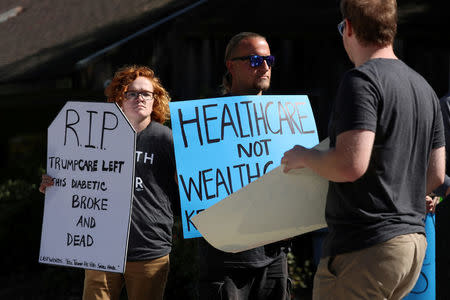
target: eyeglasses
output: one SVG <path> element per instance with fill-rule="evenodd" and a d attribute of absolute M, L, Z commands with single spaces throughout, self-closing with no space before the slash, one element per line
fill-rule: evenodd
<path fill-rule="evenodd" d="M 272 67 L 274 65 L 275 57 L 271 55 L 267 56 L 253 55 L 248 56 L 236 57 L 231 59 L 232 61 L 239 60 L 249 60 L 250 62 L 251 67 L 255 68 L 260 66 L 262 65 L 264 60 L 265 60 L 268 66 L 268 67 Z"/>
<path fill-rule="evenodd" d="M 133 100 L 139 98 L 139 96 L 142 96 L 143 99 L 147 101 L 153 100 L 154 96 L 154 92 L 146 91 L 129 91 L 125 92 L 125 97 L 130 100 Z"/>
<path fill-rule="evenodd" d="M 341 21 L 337 26 L 338 32 L 339 32 L 341 36 L 343 36 L 343 32 L 345 27 L 346 22 L 345 24 L 345 19 Z"/>

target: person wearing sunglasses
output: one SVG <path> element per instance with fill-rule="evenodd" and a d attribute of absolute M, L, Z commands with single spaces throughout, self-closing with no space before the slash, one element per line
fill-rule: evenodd
<path fill-rule="evenodd" d="M 253 299 L 264 300 L 275 299 L 279 300 L 290 299 L 289 295 L 287 262 L 286 255 L 288 251 L 289 242 L 285 241 L 260 247 L 235 254 L 223 252 L 214 248 L 202 238 L 199 241 L 200 274 L 199 283 L 199 299 L 203 300 L 230 299 L 238 300 L 247 299 Z M 226 48 L 225 55 L 225 63 L 227 71 L 223 79 L 223 96 L 260 95 L 270 88 L 271 72 L 275 59 L 271 54 L 269 46 L 265 38 L 257 33 L 243 32 L 232 37 Z"/>
<path fill-rule="evenodd" d="M 396 57 L 393 47 L 397 26 L 397 4 L 395 0 L 341 0 L 340 5 L 343 20 L 338 27 L 346 52 L 355 67 L 345 73 L 341 81 L 331 113 L 329 126 L 330 150 L 322 151 L 296 146 L 285 153 L 282 159 L 286 172 L 292 169 L 307 167 L 329 180 L 329 186 L 325 214 L 329 232 L 324 241 L 322 255 L 314 280 L 313 300 L 332 299 L 402 299 L 412 290 L 420 273 L 427 245 L 425 235 L 424 221 L 426 211 L 425 196 L 443 182 L 445 168 L 444 131 L 438 98 L 429 84 L 417 73 Z"/>
<path fill-rule="evenodd" d="M 133 196 L 133 204 L 129 235 L 126 267 L 124 274 L 95 270 L 86 269 L 83 294 L 83 300 L 107 300 L 120 299 L 122 288 L 126 287 L 128 298 L 136 300 L 145 299 L 162 300 L 169 271 L 169 255 L 171 251 L 172 241 L 173 213 L 179 211 L 178 189 L 176 179 L 173 139 L 171 130 L 162 124 L 169 118 L 169 95 L 151 69 L 145 66 L 132 65 L 121 68 L 115 74 L 110 84 L 106 87 L 105 92 L 108 102 L 114 102 L 118 104 L 137 133 L 136 140 L 135 185 Z M 43 193 L 53 185 L 53 179 L 44 174 L 39 190 Z"/>
<path fill-rule="evenodd" d="M 257 34 L 243 32 L 232 38 L 228 44 L 225 53 L 225 63 L 227 70 L 223 80 L 223 91 L 225 95 L 260 95 L 270 87 L 271 75 L 271 71 L 275 61 L 275 57 L 271 55 L 269 46 L 265 38 Z"/>

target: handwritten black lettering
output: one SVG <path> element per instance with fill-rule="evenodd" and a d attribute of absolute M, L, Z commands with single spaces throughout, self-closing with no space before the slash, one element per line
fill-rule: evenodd
<path fill-rule="evenodd" d="M 215 143 L 220 141 L 220 139 L 219 138 L 211 139 L 209 135 L 209 130 L 208 121 L 216 120 L 218 118 L 216 117 L 208 118 L 206 114 L 206 109 L 210 107 L 217 107 L 217 104 L 212 104 L 210 105 L 205 105 L 204 104 L 203 109 L 204 125 L 206 134 L 207 142 L 210 143 Z"/>
<path fill-rule="evenodd" d="M 195 176 L 187 177 L 182 174 L 178 174 L 186 197 L 190 202 L 195 197 L 201 201 L 221 197 L 221 193 L 224 192 L 226 197 L 236 190 L 243 187 L 255 179 L 266 173 L 271 165 L 273 164 L 273 161 L 269 161 L 262 165 L 259 163 L 248 164 L 244 163 L 226 167 L 221 169 L 219 168 L 214 169 L 210 168 L 198 171 Z M 239 177 L 240 186 L 234 186 L 235 183 L 231 179 L 235 177 Z M 196 193 L 191 193 L 193 188 Z M 186 184 L 188 181 L 188 187 Z"/>
<path fill-rule="evenodd" d="M 108 208 L 108 199 L 104 198 L 81 196 L 81 197 L 75 193 L 72 197 L 72 208 L 77 208 L 85 210 L 91 210 L 106 211 Z"/>
<path fill-rule="evenodd" d="M 98 161 L 96 160 L 89 160 L 79 159 L 75 160 L 71 159 L 66 159 L 58 157 L 50 156 L 52 157 L 48 157 L 51 169 L 60 170 L 83 171 L 92 172 L 96 172 L 98 168 Z"/>
<path fill-rule="evenodd" d="M 300 112 L 299 105 L 305 104 L 305 102 L 299 102 L 294 104 L 290 102 L 278 101 L 269 101 L 265 103 L 253 103 L 253 101 L 241 101 L 231 105 L 224 103 L 221 108 L 218 104 L 207 104 L 194 108 L 195 113 L 195 117 L 191 119 L 184 119 L 181 109 L 178 110 L 178 116 L 184 147 L 187 148 L 189 144 L 188 137 L 198 141 L 200 145 L 204 145 L 204 140 L 208 144 L 217 143 L 223 141 L 229 137 L 244 138 L 258 136 L 265 134 L 283 135 L 288 132 L 292 134 L 307 134 L 314 133 L 314 130 L 307 131 L 303 130 L 302 119 L 308 117 Z M 197 130 L 187 131 L 187 124 L 196 125 Z M 220 130 L 220 137 L 212 136 L 213 129 Z M 199 109 L 202 109 L 202 115 L 199 114 Z M 203 133 L 201 128 L 204 128 L 205 132 Z"/>
<path fill-rule="evenodd" d="M 66 185 L 66 178 L 53 178 L 54 186 L 61 187 L 65 187 Z"/>
<path fill-rule="evenodd" d="M 196 123 L 197 127 L 198 138 L 200 145 L 203 145 L 203 141 L 199 117 L 198 107 L 195 107 L 195 113 L 196 117 L 193 119 L 188 120 L 184 120 L 183 117 L 181 109 L 178 109 L 178 115 L 180 123 L 184 146 L 186 149 L 188 146 L 186 134 L 185 127 L 186 124 Z"/>
<path fill-rule="evenodd" d="M 83 228 L 95 228 L 96 224 L 95 218 L 93 217 L 88 217 L 80 216 L 77 221 L 75 226 Z"/>
<path fill-rule="evenodd" d="M 302 122 L 301 120 L 307 118 L 307 116 L 305 115 L 300 115 L 300 109 L 298 109 L 298 105 L 303 105 L 306 103 L 302 102 L 297 102 L 296 105 L 296 109 L 300 125 L 301 131 L 301 133 L 306 134 L 310 134 L 315 133 L 315 130 L 304 131 L 303 127 Z"/>
<path fill-rule="evenodd" d="M 81 189 L 96 190 L 107 191 L 107 187 L 105 182 L 101 181 L 90 180 L 86 180 L 72 179 L 71 182 L 71 188 Z"/>
<path fill-rule="evenodd" d="M 254 113 L 255 120 L 255 124 L 257 129 L 257 135 L 260 135 L 261 133 L 260 128 L 259 121 L 262 121 L 263 122 L 264 132 L 266 134 L 268 134 L 268 129 L 267 131 L 268 124 L 267 117 L 266 119 L 266 114 L 264 113 L 262 103 L 259 103 L 260 109 L 261 111 L 259 116 L 258 113 L 257 108 L 255 103 L 253 103 Z M 267 108 L 266 111 L 267 113 Z"/>
<path fill-rule="evenodd" d="M 104 141 L 105 131 L 111 131 L 117 128 L 118 124 L 118 118 L 115 114 L 111 112 L 105 111 L 103 114 L 103 119 L 101 135 L 100 149 L 103 149 Z M 112 116 L 114 121 L 114 125 L 110 125 L 109 127 L 106 125 L 108 116 Z"/>
<path fill-rule="evenodd" d="M 107 172 L 116 172 L 121 173 L 122 169 L 123 164 L 124 166 L 125 161 L 110 161 L 108 162 L 103 160 L 102 163 L 102 171 Z"/>
<path fill-rule="evenodd" d="M 63 260 L 59 258 L 50 257 L 46 256 L 41 256 L 40 259 L 40 261 L 44 262 L 57 263 L 61 263 L 59 264 L 63 263 Z"/>
<path fill-rule="evenodd" d="M 237 132 L 235 124 L 227 104 L 224 104 L 222 115 L 221 132 L 221 137 L 222 141 L 224 139 L 224 135 L 225 129 L 227 126 L 231 126 L 233 130 L 236 137 L 238 137 L 239 136 Z M 226 121 L 226 119 L 229 119 L 229 121 Z"/>
<path fill-rule="evenodd" d="M 70 129 L 72 131 L 76 138 L 76 146 L 80 146 L 79 140 L 77 132 L 74 128 L 73 125 L 77 124 L 80 120 L 80 116 L 79 116 L 78 112 L 72 109 L 67 109 L 69 110 L 66 110 L 65 129 L 64 138 L 64 146 L 66 146 L 67 142 L 67 135 L 68 131 L 66 130 Z M 76 116 L 76 121 L 69 121 L 69 115 Z"/>
<path fill-rule="evenodd" d="M 186 211 L 185 212 L 186 221 L 185 223 L 187 226 L 188 231 L 191 231 L 191 226 L 196 229 L 197 229 L 191 219 L 194 215 L 195 214 L 197 214 L 204 210 L 205 209 L 201 209 L 199 210 L 194 210 L 190 212 Z"/>
<path fill-rule="evenodd" d="M 269 122 L 267 118 L 269 106 L 270 106 L 274 103 L 271 101 L 267 103 L 265 107 L 265 114 L 267 122 L 267 126 L 269 130 L 272 134 L 281 134 L 281 128 L 276 131 L 272 130 L 272 129 Z"/>
<path fill-rule="evenodd" d="M 294 129 L 291 120 L 288 115 L 284 106 L 280 101 L 278 104 L 279 128 L 280 128 L 279 130 L 280 134 L 283 134 L 283 122 L 287 122 L 288 125 L 291 132 L 292 133 L 294 133 Z M 282 115 L 283 113 L 283 117 Z"/>
<path fill-rule="evenodd" d="M 66 245 L 68 246 L 81 247 L 91 247 L 94 243 L 94 241 L 91 235 L 87 234 L 88 235 L 80 234 L 75 234 L 67 233 L 67 241 Z"/>
<path fill-rule="evenodd" d="M 83 262 L 78 261 L 77 259 L 73 259 L 74 265 L 77 266 L 83 266 Z"/>
<path fill-rule="evenodd" d="M 208 170 L 204 170 L 200 173 L 202 173 L 202 177 L 204 186 L 205 196 L 206 194 L 206 199 L 211 199 L 215 197 L 216 196 L 212 195 L 208 194 L 208 188 L 207 184 L 209 181 L 213 181 L 213 179 L 206 176 L 206 174 L 213 170 L 211 169 L 206 169 Z"/>
<path fill-rule="evenodd" d="M 196 185 L 194 180 L 190 176 L 189 179 L 188 188 L 186 188 L 186 184 L 184 178 L 185 177 L 181 174 L 179 175 L 182 186 L 187 197 L 188 201 L 191 201 L 191 187 L 193 187 L 200 201 L 201 199 L 202 201 L 202 193 L 201 176 L 201 172 L 199 172 L 198 175 L 198 184 Z"/>
<path fill-rule="evenodd" d="M 224 177 L 221 170 L 219 169 L 217 169 L 216 174 L 216 195 L 219 195 L 219 187 L 222 186 L 225 188 L 227 194 L 229 195 L 233 193 L 233 189 L 231 175 L 230 168 L 228 167 L 226 168 L 227 172 L 228 184 Z"/>
<path fill-rule="evenodd" d="M 264 166 L 263 170 L 263 174 L 266 174 L 269 166 L 273 164 L 273 161 L 268 161 Z"/>
<path fill-rule="evenodd" d="M 253 137 L 253 125 L 251 117 L 250 106 L 248 105 L 252 103 L 252 101 L 242 101 L 241 104 L 245 105 L 246 111 L 247 111 L 248 125 L 250 133 L 249 136 Z M 246 137 L 246 136 L 241 133 L 241 137 Z M 237 107 L 236 106 L 236 111 L 238 111 Z"/>
<path fill-rule="evenodd" d="M 263 155 L 263 154 L 268 155 L 270 154 L 268 144 L 271 140 L 272 139 L 261 139 L 263 140 L 252 142 L 254 143 L 250 142 L 249 141 L 247 149 L 245 146 L 241 144 L 237 144 L 237 148 L 238 156 L 240 159 L 242 156 L 242 151 L 248 157 L 252 157 L 254 152 L 256 157 L 259 157 Z M 264 144 L 264 147 L 261 145 Z"/>
<path fill-rule="evenodd" d="M 92 125 L 92 114 L 96 114 L 99 112 L 93 111 L 87 111 L 87 112 L 89 115 L 89 122 L 88 139 L 88 144 L 84 146 L 87 148 L 95 148 L 95 146 L 93 145 L 91 145 L 91 137 L 92 129 L 91 131 Z"/>

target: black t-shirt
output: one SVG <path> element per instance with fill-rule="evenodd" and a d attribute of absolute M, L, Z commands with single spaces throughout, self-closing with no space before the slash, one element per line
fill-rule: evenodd
<path fill-rule="evenodd" d="M 218 270 L 240 268 L 257 268 L 264 267 L 272 263 L 287 251 L 288 243 L 287 241 L 278 242 L 237 253 L 232 253 L 224 252 L 213 247 L 202 238 L 199 238 L 199 245 L 200 267 L 201 276 L 208 276 L 208 272 Z"/>
<path fill-rule="evenodd" d="M 151 122 L 147 128 L 137 134 L 136 147 L 135 184 L 128 248 L 128 261 L 138 261 L 154 259 L 169 254 L 171 250 L 173 219 L 173 205 L 177 206 L 178 198 L 178 192 L 175 180 L 175 163 L 172 133 L 169 128 L 156 122 Z"/>
<path fill-rule="evenodd" d="M 331 148 L 335 145 L 337 136 L 346 131 L 358 129 L 370 130 L 376 133 L 368 170 L 362 177 L 351 183 L 340 183 L 330 182 L 326 207 L 326 216 L 329 232 L 324 244 L 323 257 L 365 248 L 385 241 L 402 234 L 415 233 L 425 233 L 424 228 L 426 181 L 426 174 L 431 150 L 445 145 L 442 119 L 439 102 L 433 90 L 423 78 L 400 60 L 390 59 L 373 59 L 358 67 L 347 72 L 342 80 L 332 112 L 329 130 Z"/>
<path fill-rule="evenodd" d="M 440 99 L 441 110 L 443 118 L 444 129 L 445 133 L 445 139 L 447 144 L 447 140 L 448 141 L 450 142 L 450 93 Z M 447 176 L 450 176 L 450 145 L 447 145 L 446 144 L 446 157 L 448 158 L 446 161 L 446 172 Z"/>

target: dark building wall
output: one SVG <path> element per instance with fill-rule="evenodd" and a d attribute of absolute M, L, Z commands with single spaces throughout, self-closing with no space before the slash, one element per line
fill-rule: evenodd
<path fill-rule="evenodd" d="M 241 31 L 254 31 L 267 36 L 272 52 L 276 57 L 276 64 L 273 70 L 271 94 L 308 94 L 313 108 L 320 137 L 326 137 L 329 112 L 342 74 L 352 66 L 342 46 L 342 40 L 336 29 L 336 25 L 341 19 L 336 3 L 304 2 L 300 5 L 295 0 L 284 0 L 277 3 L 267 0 L 256 3 L 251 1 L 211 1 L 146 33 L 99 57 L 79 68 L 73 68 L 51 80 L 41 81 L 39 77 L 33 81 L 13 83 L 13 88 L 0 87 L 0 126 L 8 129 L 1 131 L 0 166 L 4 168 L 11 157 L 10 140 L 16 136 L 37 135 L 45 136 L 46 129 L 62 105 L 69 100 L 104 101 L 103 91 L 105 83 L 119 67 L 128 64 L 145 64 L 153 68 L 171 94 L 173 101 L 203 98 L 217 95 L 225 68 L 223 60 L 224 50 L 230 37 Z M 438 16 L 440 10 L 431 6 L 420 15 L 405 18 L 405 13 L 401 12 L 397 39 L 395 46 L 397 55 L 429 81 L 439 97 L 443 96 L 449 89 L 450 40 L 443 38 L 448 31 L 448 22 Z M 407 12 L 412 8 L 424 6 L 399 1 L 399 10 Z"/>
<path fill-rule="evenodd" d="M 290 27 L 286 25 L 282 13 L 274 11 L 270 22 L 265 19 L 245 19 L 242 12 L 227 24 L 226 12 L 219 11 L 212 13 L 205 8 L 171 21 L 128 42 L 80 68 L 76 68 L 65 77 L 57 78 L 52 82 L 24 82 L 16 84 L 16 88 L 9 93 L 0 94 L 0 105 L 2 116 L 0 123 L 6 130 L 1 133 L 3 160 L 0 165 L 4 167 L 9 156 L 8 143 L 12 137 L 31 134 L 44 134 L 48 125 L 65 102 L 71 100 L 104 101 L 103 91 L 105 82 L 112 77 L 114 71 L 125 64 L 145 64 L 153 68 L 171 94 L 173 101 L 203 98 L 217 95 L 225 69 L 223 60 L 224 50 L 230 37 L 241 30 L 254 30 L 266 36 L 270 44 L 272 52 L 276 57 L 276 64 L 273 70 L 271 94 L 308 94 L 315 116 L 320 138 L 324 138 L 327 134 L 328 118 L 332 102 L 342 74 L 352 66 L 342 46 L 341 38 L 337 32 L 336 25 L 341 18 L 334 6 L 327 20 L 295 20 Z M 397 55 L 429 81 L 440 98 L 448 91 L 449 81 L 449 64 L 450 46 L 448 42 L 437 43 L 434 36 L 410 35 L 406 29 L 408 24 L 400 24 L 398 37 L 395 46 Z M 22 121 L 15 122 L 16 116 L 22 116 Z M 256 7 L 261 12 L 265 7 Z"/>

